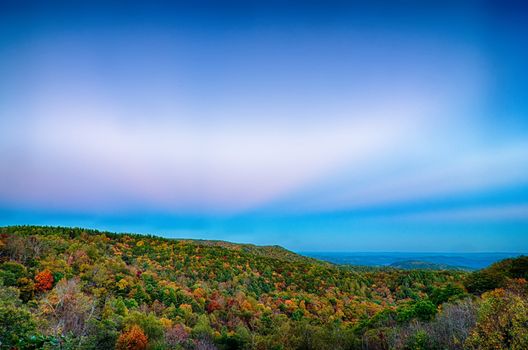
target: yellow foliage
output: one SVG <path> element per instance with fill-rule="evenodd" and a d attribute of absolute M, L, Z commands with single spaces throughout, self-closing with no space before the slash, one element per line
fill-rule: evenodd
<path fill-rule="evenodd" d="M 192 313 L 192 306 L 188 304 L 182 304 L 178 307 L 183 311 L 184 311 L 184 313 L 188 314 Z"/>
<path fill-rule="evenodd" d="M 205 296 L 205 291 L 201 288 L 199 287 L 193 291 L 193 295 L 197 298 L 201 298 Z"/>
<path fill-rule="evenodd" d="M 252 311 L 252 306 L 250 302 L 246 300 L 244 300 L 241 305 L 241 309 L 244 311 Z"/>
<path fill-rule="evenodd" d="M 167 329 L 171 328 L 173 323 L 172 320 L 162 317 L 159 319 L 161 324 L 162 324 L 165 329 Z"/>
<path fill-rule="evenodd" d="M 122 279 L 118 282 L 117 283 L 118 288 L 121 290 L 122 290 L 126 289 L 129 285 L 129 284 L 126 280 L 126 279 L 122 278 L 124 279 Z"/>

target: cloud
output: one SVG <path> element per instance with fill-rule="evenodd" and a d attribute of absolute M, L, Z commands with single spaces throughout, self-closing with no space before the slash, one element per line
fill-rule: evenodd
<path fill-rule="evenodd" d="M 43 118 L 37 121 L 32 121 L 27 141 L 20 149 L 26 161 L 7 171 L 11 180 L 3 182 L 2 197 L 43 203 L 55 200 L 61 206 L 82 205 L 95 206 L 107 202 L 128 200 L 145 203 L 169 210 L 187 208 L 232 212 L 256 206 L 315 181 L 351 162 L 359 163 L 368 161 L 373 156 L 383 153 L 409 137 L 409 131 L 416 123 L 415 119 L 401 117 L 397 126 L 386 118 L 375 116 L 369 119 L 357 119 L 303 124 L 291 122 L 211 123 L 191 123 L 179 121 L 160 121 L 153 123 L 142 121 L 124 123 L 119 120 L 104 115 L 98 118 Z"/>
<path fill-rule="evenodd" d="M 445 140 L 452 143 L 460 148 L 446 153 L 435 153 L 431 149 L 427 161 L 423 161 L 422 157 L 402 156 L 399 163 L 406 165 L 401 169 L 396 169 L 389 163 L 386 169 L 386 176 L 380 177 L 373 177 L 372 181 L 365 180 L 361 182 L 361 187 L 351 183 L 349 189 L 327 197 L 323 202 L 335 208 L 356 208 L 369 207 L 382 204 L 391 204 L 442 197 L 500 187 L 525 183 L 528 177 L 528 143 L 517 141 L 492 147 L 484 147 L 464 149 L 465 144 L 460 144 L 460 139 Z M 415 147 L 424 147 L 425 143 Z"/>
<path fill-rule="evenodd" d="M 69 210 L 114 211 L 142 208 L 171 212 L 236 214 L 248 211 L 325 211 L 371 207 L 450 195 L 521 182 L 528 178 L 528 148 L 526 143 L 514 140 L 493 145 L 475 141 L 475 125 L 466 119 L 438 118 L 436 114 L 445 109 L 425 97 L 418 103 L 390 100 L 378 105 L 371 101 L 360 106 L 354 104 L 327 118 L 292 119 L 264 118 L 258 110 L 250 120 L 218 118 L 158 118 L 125 118 L 126 113 L 135 114 L 133 109 L 109 103 L 96 94 L 76 95 L 44 99 L 32 107 L 32 118 L 11 121 L 4 130 L 7 137 L 0 144 L 1 156 L 12 165 L 3 170 L 0 197 L 4 203 Z"/>

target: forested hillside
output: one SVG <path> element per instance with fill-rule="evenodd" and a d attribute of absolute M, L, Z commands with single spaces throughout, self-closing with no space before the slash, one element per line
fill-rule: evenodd
<path fill-rule="evenodd" d="M 388 266 L 399 269 L 410 269 L 408 270 L 417 269 L 421 269 L 442 270 L 454 270 L 471 271 L 471 269 L 463 266 L 455 266 L 446 264 L 427 262 L 428 261 L 412 260 L 407 260 L 403 261 L 394 262 Z"/>
<path fill-rule="evenodd" d="M 261 247 L 214 241 L 174 240 L 130 234 L 117 234 L 69 228 L 21 226 L 0 228 L 0 348 L 7 349 L 342 349 L 528 349 L 528 315 L 527 284 L 528 258 L 509 259 L 478 272 L 384 269 L 366 269 L 334 265 L 298 255 L 280 247 Z"/>

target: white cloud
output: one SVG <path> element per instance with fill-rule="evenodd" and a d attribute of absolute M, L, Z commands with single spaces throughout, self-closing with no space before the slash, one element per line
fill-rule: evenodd
<path fill-rule="evenodd" d="M 406 165 L 403 170 L 391 172 L 398 165 L 388 164 L 385 177 L 374 177 L 373 180 L 363 179 L 360 186 L 353 184 L 347 189 L 326 197 L 323 202 L 330 206 L 352 208 L 363 207 L 445 196 L 503 186 L 507 186 L 512 183 L 524 183 L 528 178 L 528 144 L 524 142 L 511 142 L 513 143 L 492 147 L 481 147 L 477 149 L 464 149 L 462 144 L 459 148 L 446 153 L 435 154 L 434 150 L 430 150 L 427 161 L 413 157 L 412 152 L 407 155 L 402 155 L 401 163 Z M 454 139 L 447 141 L 456 144 L 461 141 Z"/>
<path fill-rule="evenodd" d="M 61 186 L 72 181 L 72 176 L 83 184 L 68 188 L 69 197 L 98 202 L 104 201 L 121 192 L 131 199 L 168 209 L 181 208 L 203 208 L 229 212 L 249 208 L 309 184 L 351 162 L 359 164 L 387 151 L 409 137 L 409 130 L 415 120 L 401 118 L 397 127 L 388 119 L 379 117 L 374 119 L 345 121 L 300 125 L 291 122 L 270 124 L 254 123 L 230 125 L 222 124 L 191 124 L 183 122 L 164 122 L 155 124 L 144 122 L 124 124 L 110 118 L 48 118 L 32 124 L 28 154 L 34 171 L 25 181 L 37 183 L 27 195 L 48 198 L 61 195 Z M 9 187 L 2 190 L 9 193 Z M 21 194 L 12 192 L 13 196 Z"/>

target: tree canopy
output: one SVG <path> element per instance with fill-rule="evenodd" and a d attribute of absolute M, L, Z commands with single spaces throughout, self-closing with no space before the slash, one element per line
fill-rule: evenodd
<path fill-rule="evenodd" d="M 284 349 L 495 349 L 498 345 L 519 349 L 526 345 L 526 288 L 527 258 L 508 259 L 479 272 L 418 270 L 406 271 L 392 268 L 366 269 L 336 265 L 301 256 L 276 246 L 262 247 L 215 241 L 176 240 L 130 234 L 117 234 L 74 228 L 18 226 L 0 228 L 0 349 Z"/>

